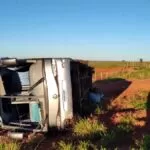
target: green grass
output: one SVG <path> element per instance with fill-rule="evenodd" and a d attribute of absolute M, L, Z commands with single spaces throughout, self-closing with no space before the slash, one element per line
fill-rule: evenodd
<path fill-rule="evenodd" d="M 150 77 L 150 68 L 138 68 L 138 69 L 131 72 L 118 72 L 116 75 L 116 73 L 108 78 L 109 79 L 117 78 L 130 79 L 149 79 Z"/>
<path fill-rule="evenodd" d="M 135 62 L 121 61 L 88 61 L 88 64 L 93 67 L 98 68 L 108 68 L 123 67 L 150 67 L 149 64 L 150 66 L 150 62 L 145 62 L 141 63 L 139 62 Z"/>
<path fill-rule="evenodd" d="M 146 109 L 150 109 L 150 103 L 140 101 L 136 101 L 132 103 L 133 107 L 138 110 L 140 109 L 144 110 L 144 109 L 148 110 Z"/>
<path fill-rule="evenodd" d="M 20 150 L 20 145 L 17 143 L 9 143 L 5 144 L 0 144 L 0 150 Z"/>
<path fill-rule="evenodd" d="M 147 109 L 145 110 L 150 109 L 150 105 L 149 98 L 148 99 L 149 92 L 145 91 L 140 91 L 142 92 L 137 92 L 139 93 L 135 95 L 130 99 L 132 100 L 131 103 L 132 107 L 137 110 L 141 110 L 140 109 L 142 110 Z"/>
<path fill-rule="evenodd" d="M 64 141 L 60 141 L 58 144 L 58 150 L 75 150 L 75 148 L 72 143 L 65 143 Z"/>
<path fill-rule="evenodd" d="M 80 141 L 79 145 L 77 146 L 77 150 L 88 150 L 90 148 L 90 144 L 92 144 L 88 141 Z"/>
<path fill-rule="evenodd" d="M 104 124 L 97 122 L 99 121 L 93 120 L 95 121 L 90 121 L 87 119 L 82 119 L 78 121 L 75 125 L 73 131 L 76 136 L 84 137 L 93 138 L 101 137 L 104 133 L 105 135 L 106 130 L 106 126 L 105 128 Z"/>
<path fill-rule="evenodd" d="M 95 116 L 96 115 L 99 115 L 104 113 L 104 109 L 103 111 L 102 106 L 97 105 L 94 111 Z"/>
<path fill-rule="evenodd" d="M 74 143 L 73 141 L 69 143 L 70 142 L 66 142 L 62 141 L 58 142 L 58 146 L 57 149 L 60 150 L 98 150 L 97 146 L 93 144 L 89 141 L 82 141 L 81 139 L 81 141 Z M 105 149 L 100 149 L 103 150 Z"/>
<path fill-rule="evenodd" d="M 109 68 L 120 67 L 124 67 L 126 64 L 126 62 L 116 61 L 89 61 L 88 64 L 93 67 L 96 68 Z"/>
<path fill-rule="evenodd" d="M 6 137 L 1 137 L 0 142 L 0 150 L 20 150 L 21 149 L 21 145 L 17 142 L 10 139 Z"/>
<path fill-rule="evenodd" d="M 150 69 L 148 68 L 143 68 L 138 70 L 137 69 L 134 73 L 133 71 L 129 76 L 129 78 L 134 79 L 146 79 L 150 78 Z"/>
<path fill-rule="evenodd" d="M 131 125 L 134 125 L 136 121 L 136 120 L 132 115 L 132 113 L 130 113 L 128 114 L 123 117 L 122 118 L 120 121 L 120 123 L 125 124 L 129 125 L 127 124 Z"/>

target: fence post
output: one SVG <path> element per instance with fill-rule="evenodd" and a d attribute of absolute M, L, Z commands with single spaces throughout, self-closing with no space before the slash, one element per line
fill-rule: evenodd
<path fill-rule="evenodd" d="M 101 81 L 103 78 L 103 73 L 101 71 Z"/>
<path fill-rule="evenodd" d="M 96 82 L 97 78 L 97 72 L 95 70 L 95 75 L 94 79 Z"/>
<path fill-rule="evenodd" d="M 108 72 L 106 72 L 106 79 L 108 79 Z"/>

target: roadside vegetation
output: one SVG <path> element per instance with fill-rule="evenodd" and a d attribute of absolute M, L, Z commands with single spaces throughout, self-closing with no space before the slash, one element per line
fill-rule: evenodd
<path fill-rule="evenodd" d="M 138 124 L 140 121 L 137 115 L 136 116 L 136 112 L 141 111 L 147 111 L 150 109 L 150 105 L 148 103 L 148 98 L 149 92 L 147 91 L 140 91 L 134 95 L 127 97 L 126 96 L 127 106 L 125 103 L 125 105 L 129 111 L 129 112 L 123 109 L 125 108 L 120 108 L 117 113 L 117 108 L 111 106 L 110 105 L 111 109 L 106 109 L 106 107 L 103 107 L 103 104 L 99 105 L 95 105 L 95 111 L 92 111 L 92 112 L 91 116 L 83 119 L 79 119 L 75 124 L 72 130 L 72 134 L 74 138 L 70 141 L 64 140 L 59 141 L 56 149 L 63 150 L 107 150 L 111 149 L 114 150 L 118 150 L 124 148 L 124 147 L 130 150 L 149 150 L 150 148 L 150 135 L 144 134 L 143 132 L 143 136 L 139 138 L 136 137 L 136 134 L 138 134 L 137 127 L 139 129 Z M 110 126 L 106 124 L 107 123 L 101 121 L 101 114 L 105 117 L 107 113 L 114 112 L 118 115 L 119 111 L 121 111 L 121 115 L 119 117 L 119 121 L 115 124 Z M 90 110 L 90 105 L 89 107 L 88 107 Z M 124 99 L 121 100 L 124 101 Z"/>
<path fill-rule="evenodd" d="M 6 137 L 0 137 L 0 150 L 20 150 L 21 146 L 22 145 L 17 142 L 10 139 Z"/>
<path fill-rule="evenodd" d="M 103 136 L 106 132 L 106 128 L 103 123 L 101 123 L 94 119 L 93 120 L 91 119 L 92 120 L 88 119 L 90 120 L 86 119 L 82 119 L 78 121 L 75 125 L 73 129 L 73 133 L 76 134 L 74 135 L 82 138 L 87 138 L 92 139 L 93 137 L 93 139 L 97 137 L 98 138 Z"/>
<path fill-rule="evenodd" d="M 119 67 L 123 67 L 129 62 L 119 61 L 89 61 L 88 64 L 93 67 L 96 68 L 108 68 Z"/>
<path fill-rule="evenodd" d="M 150 77 L 150 62 L 136 62 L 118 61 L 89 61 L 88 64 L 93 67 L 95 68 L 95 73 L 93 77 L 93 81 L 94 80 L 102 79 L 100 80 L 109 79 L 119 79 L 119 78 L 132 80 L 137 79 L 139 80 L 144 79 L 149 79 Z"/>
<path fill-rule="evenodd" d="M 111 101 L 115 101 L 119 106 L 113 105 L 110 103 L 106 104 L 102 102 L 99 104 L 93 103 L 89 101 L 83 104 L 83 117 L 76 119 L 72 127 L 69 132 L 69 136 L 64 135 L 57 139 L 54 145 L 49 149 L 56 150 L 118 150 L 122 149 L 137 150 L 150 150 L 150 133 L 146 132 L 148 127 L 147 125 L 150 118 L 149 118 L 148 114 L 150 114 L 150 91 L 142 91 L 142 89 L 139 89 L 138 93 L 134 93 L 134 95 L 116 98 Z M 118 81 L 115 79 L 131 79 L 129 80 L 138 79 L 150 79 L 150 67 L 145 67 L 138 63 L 139 66 L 134 68 L 132 71 L 120 72 L 109 77 L 107 80 L 114 81 Z M 10 140 L 5 139 L 1 139 L 0 144 L 0 150 L 20 150 L 23 148 L 18 142 Z M 127 65 L 128 62 L 121 61 L 123 62 L 88 62 L 91 66 L 104 68 L 121 67 Z M 24 149 L 32 150 L 37 146 L 37 142 L 29 143 Z M 143 129 L 145 132 L 141 133 Z M 149 63 L 146 65 L 149 66 Z"/>
<path fill-rule="evenodd" d="M 150 148 L 150 135 L 148 134 L 143 134 L 142 137 L 138 138 L 136 136 L 139 119 L 135 114 L 135 112 L 140 111 L 147 111 L 150 109 L 149 104 L 147 106 L 149 92 L 145 91 L 140 91 L 134 95 L 130 97 L 130 96 L 125 98 L 126 102 L 127 100 L 127 105 L 123 103 L 123 105 L 127 107 L 128 109 L 131 108 L 132 110 L 128 112 L 124 112 L 124 108 L 120 107 L 120 108 L 117 113 L 117 108 L 113 106 L 107 107 L 102 103 L 100 104 L 96 104 L 88 103 L 88 108 L 87 106 L 85 110 L 89 109 L 88 112 L 92 111 L 91 112 L 91 114 L 82 118 L 78 118 L 73 126 L 69 136 L 64 136 L 57 141 L 56 142 L 51 148 L 53 150 L 108 150 L 110 149 L 115 150 L 119 150 L 123 148 L 124 147 L 130 150 L 149 150 Z M 101 120 L 101 116 L 107 117 L 107 113 L 114 112 L 118 114 L 120 110 L 122 114 L 119 116 L 119 120 L 116 124 L 108 125 L 106 121 Z M 10 141 L 4 140 L 6 142 L 1 142 L 0 146 L 0 150 L 21 150 L 20 144 L 14 141 Z M 30 143 L 27 149 L 33 149 L 36 145 L 34 142 L 34 146 Z M 124 101 L 123 97 L 121 101 Z"/>
<path fill-rule="evenodd" d="M 140 67 L 144 68 L 142 67 L 148 67 L 146 68 L 150 67 L 150 62 L 142 62 L 138 61 L 132 62 L 121 60 L 123 61 L 88 61 L 88 64 L 93 67 L 96 68 L 103 68 L 107 69 L 109 68 L 124 67 Z"/>
<path fill-rule="evenodd" d="M 109 77 L 107 78 L 110 79 L 116 78 L 131 79 L 129 80 L 140 79 L 138 80 L 143 79 L 149 79 L 150 77 L 150 68 L 144 68 L 138 67 L 140 68 L 134 68 L 134 70 L 130 71 L 126 71 L 118 72 L 113 74 Z"/>

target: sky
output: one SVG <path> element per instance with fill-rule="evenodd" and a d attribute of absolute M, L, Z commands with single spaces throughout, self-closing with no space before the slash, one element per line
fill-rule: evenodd
<path fill-rule="evenodd" d="M 150 0 L 0 0 L 0 57 L 17 57 L 21 58 L 32 57 L 69 57 L 81 59 L 100 60 L 139 60 L 141 57 L 144 60 L 150 60 Z"/>

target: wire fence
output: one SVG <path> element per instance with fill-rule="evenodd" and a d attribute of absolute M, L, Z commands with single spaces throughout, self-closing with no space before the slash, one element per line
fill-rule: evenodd
<path fill-rule="evenodd" d="M 109 68 L 105 69 L 110 71 L 99 71 L 101 70 L 98 70 L 102 68 L 95 69 L 95 72 L 93 76 L 93 81 L 102 80 L 108 79 L 112 77 L 121 77 L 119 76 L 126 78 L 130 78 L 131 76 L 131 75 L 135 69 L 150 69 L 150 65 L 149 61 L 147 64 L 147 62 L 143 63 L 135 62 L 129 62 L 125 64 L 122 68 L 116 69 L 116 71 L 111 71 L 111 67 L 110 70 L 108 69 Z M 141 78 L 144 76 L 144 72 L 142 72 L 138 74 L 138 77 Z"/>

